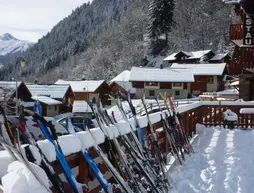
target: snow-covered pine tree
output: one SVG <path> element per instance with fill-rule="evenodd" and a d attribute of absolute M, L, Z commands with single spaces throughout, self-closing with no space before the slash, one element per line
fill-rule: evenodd
<path fill-rule="evenodd" d="M 175 5 L 174 0 L 152 0 L 149 10 L 150 14 L 150 24 L 148 29 L 150 38 L 153 40 L 153 48 L 158 43 L 159 37 L 164 35 L 165 36 L 166 46 L 168 43 L 168 35 L 171 30 L 173 23 L 173 13 Z"/>

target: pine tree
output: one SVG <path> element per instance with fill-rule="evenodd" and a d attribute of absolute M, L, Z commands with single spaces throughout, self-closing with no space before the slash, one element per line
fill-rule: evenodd
<path fill-rule="evenodd" d="M 150 37 L 154 40 L 158 40 L 158 39 L 161 35 L 165 35 L 166 39 L 166 44 L 168 41 L 168 35 L 171 30 L 173 23 L 173 16 L 174 6 L 175 8 L 174 0 L 152 0 L 149 11 L 150 11 L 150 22 L 149 31 Z"/>

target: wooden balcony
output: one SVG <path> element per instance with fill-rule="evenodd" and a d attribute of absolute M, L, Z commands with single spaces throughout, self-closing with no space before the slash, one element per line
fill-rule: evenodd
<path fill-rule="evenodd" d="M 237 75 L 241 74 L 243 69 L 250 68 L 254 68 L 254 48 L 247 47 L 245 48 L 241 48 L 239 51 L 239 56 L 238 58 L 234 58 L 231 60 L 230 61 L 228 65 L 228 70 L 230 75 Z"/>
<path fill-rule="evenodd" d="M 230 39 L 231 41 L 242 40 L 244 36 L 244 33 L 243 24 L 231 24 L 230 27 Z"/>

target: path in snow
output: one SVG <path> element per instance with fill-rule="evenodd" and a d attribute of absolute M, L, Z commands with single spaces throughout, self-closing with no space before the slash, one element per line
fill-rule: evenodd
<path fill-rule="evenodd" d="M 199 137 L 194 142 L 193 146 L 195 153 L 190 157 L 186 156 L 186 160 L 183 166 L 177 166 L 169 174 L 174 183 L 175 190 L 169 192 L 178 193 L 249 193 L 254 192 L 254 131 L 232 130 L 213 128 L 204 128 L 198 128 Z"/>

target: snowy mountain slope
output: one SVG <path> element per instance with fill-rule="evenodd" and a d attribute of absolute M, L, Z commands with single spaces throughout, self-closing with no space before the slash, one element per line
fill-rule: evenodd
<path fill-rule="evenodd" d="M 0 56 L 4 56 L 8 54 L 13 54 L 19 52 L 23 52 L 27 50 L 27 49 L 33 45 L 33 43 L 21 40 L 18 39 L 12 36 L 11 34 L 7 33 L 0 36 Z"/>

